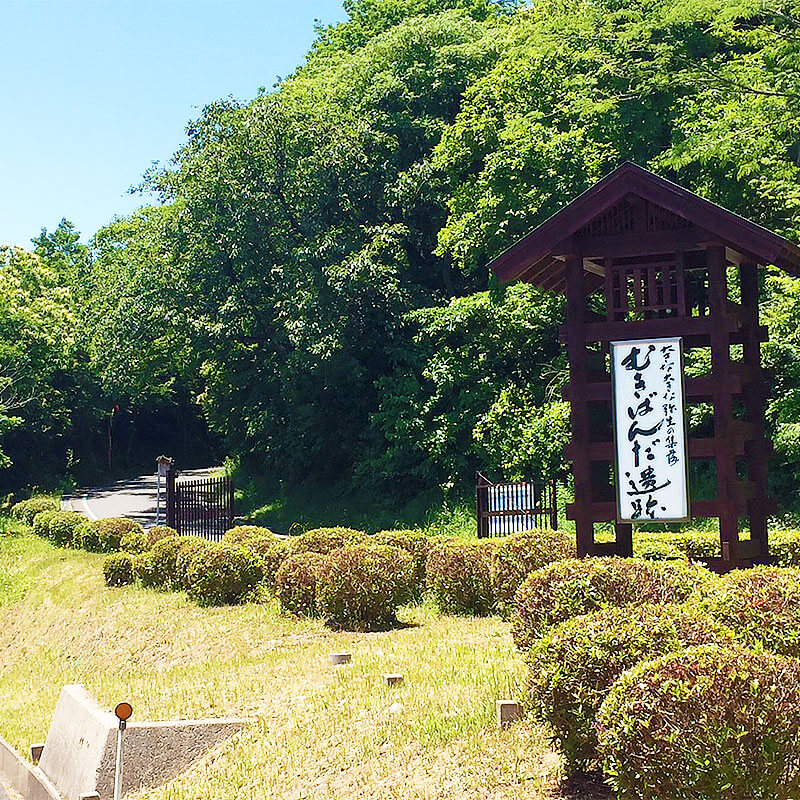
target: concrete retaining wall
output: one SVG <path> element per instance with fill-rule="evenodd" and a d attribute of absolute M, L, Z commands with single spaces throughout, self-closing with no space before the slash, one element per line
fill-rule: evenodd
<path fill-rule="evenodd" d="M 0 776 L 7 783 L 26 800 L 61 800 L 60 796 L 56 790 L 43 774 L 24 759 L 0 736 Z"/>
<path fill-rule="evenodd" d="M 110 800 L 113 796 L 118 721 L 114 715 L 101 709 L 81 685 L 75 684 L 62 689 L 39 766 L 41 770 L 67 800 L 79 800 L 81 794 L 97 792 L 101 800 Z M 123 746 L 123 793 L 142 788 L 151 788 L 167 782 L 182 772 L 202 754 L 239 731 L 246 724 L 238 718 L 165 722 L 128 723 Z"/>

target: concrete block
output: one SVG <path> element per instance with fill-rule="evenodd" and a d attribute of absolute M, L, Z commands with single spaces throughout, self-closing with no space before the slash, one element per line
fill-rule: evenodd
<path fill-rule="evenodd" d="M 332 665 L 341 665 L 346 664 L 351 662 L 352 657 L 351 653 L 342 652 L 338 653 L 329 653 L 329 663 Z"/>
<path fill-rule="evenodd" d="M 496 700 L 496 707 L 497 723 L 500 728 L 504 729 L 522 718 L 522 711 L 519 703 L 512 700 Z"/>
<path fill-rule="evenodd" d="M 388 686 L 394 686 L 401 685 L 404 681 L 404 677 L 402 674 L 394 673 L 386 674 L 385 673 L 384 678 Z"/>
<path fill-rule="evenodd" d="M 44 743 L 38 743 L 34 744 L 31 744 L 30 748 L 31 754 L 31 759 L 34 763 L 38 762 L 41 758 L 44 747 Z"/>
<path fill-rule="evenodd" d="M 82 686 L 75 684 L 62 688 L 39 767 L 66 800 L 80 800 L 82 795 L 96 793 L 99 800 L 110 800 L 113 796 L 118 721 L 111 713 L 101 709 Z M 123 793 L 164 784 L 188 768 L 199 756 L 239 731 L 246 723 L 238 719 L 179 721 L 128 723 L 123 742 Z"/>

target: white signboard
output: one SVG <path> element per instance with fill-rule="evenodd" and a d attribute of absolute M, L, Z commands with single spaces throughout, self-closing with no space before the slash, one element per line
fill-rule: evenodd
<path fill-rule="evenodd" d="M 617 489 L 617 512 L 619 521 L 686 521 L 689 517 L 689 506 L 683 375 L 682 341 L 680 337 L 611 342 Z"/>

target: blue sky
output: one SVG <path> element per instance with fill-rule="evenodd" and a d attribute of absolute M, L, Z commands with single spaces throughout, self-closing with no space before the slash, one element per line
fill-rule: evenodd
<path fill-rule="evenodd" d="M 0 0 L 0 243 L 28 244 L 43 226 L 52 230 L 64 216 L 74 222 L 85 240 L 116 214 L 127 214 L 148 200 L 128 193 L 154 161 L 166 162 L 185 139 L 184 127 L 208 102 L 228 95 L 247 100 L 299 66 L 314 37 L 314 20 L 330 23 L 346 18 L 340 0 L 159 0 Z"/>

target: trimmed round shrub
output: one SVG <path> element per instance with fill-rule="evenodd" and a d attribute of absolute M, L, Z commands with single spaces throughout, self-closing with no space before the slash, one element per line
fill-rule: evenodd
<path fill-rule="evenodd" d="M 440 610 L 445 613 L 484 615 L 490 612 L 494 603 L 491 575 L 491 559 L 498 542 L 488 540 L 477 541 L 446 540 L 435 544 L 431 549 L 426 566 L 427 588 L 432 594 Z"/>
<path fill-rule="evenodd" d="M 622 800 L 796 800 L 800 793 L 800 660 L 716 646 L 694 648 L 642 663 L 619 677 L 597 714 L 597 734 L 604 772 Z"/>
<path fill-rule="evenodd" d="M 166 525 L 158 525 L 150 528 L 147 532 L 147 548 L 150 549 L 160 540 L 172 536 L 178 536 L 177 531 L 173 528 Z"/>
<path fill-rule="evenodd" d="M 60 504 L 52 497 L 35 497 L 21 501 L 13 505 L 11 509 L 11 515 L 29 525 L 33 525 L 35 517 L 40 513 L 46 511 L 59 511 Z"/>
<path fill-rule="evenodd" d="M 96 521 L 91 521 L 87 520 L 75 531 L 74 538 L 75 546 L 91 552 L 96 552 L 100 551 L 99 529 Z"/>
<path fill-rule="evenodd" d="M 267 537 L 276 538 L 275 534 L 269 529 L 263 526 L 249 525 L 241 525 L 230 529 L 225 532 L 223 539 L 232 543 L 241 544 L 248 544 L 251 539 L 263 539 Z"/>
<path fill-rule="evenodd" d="M 426 580 L 426 564 L 432 542 L 422 531 L 408 530 L 384 530 L 369 537 L 368 544 L 383 545 L 397 547 L 411 555 L 413 562 L 413 574 L 411 599 L 416 601 L 421 600 L 425 590 Z"/>
<path fill-rule="evenodd" d="M 33 521 L 33 531 L 37 536 L 48 539 L 50 538 L 50 533 L 49 528 L 50 522 L 59 512 L 55 510 L 46 510 L 37 513 Z"/>
<path fill-rule="evenodd" d="M 144 552 L 149 549 L 148 536 L 143 529 L 137 530 L 130 530 L 123 533 L 120 542 L 120 551 L 135 554 Z"/>
<path fill-rule="evenodd" d="M 686 560 L 686 554 L 679 549 L 667 539 L 661 538 L 651 538 L 646 537 L 639 539 L 638 537 L 634 542 L 634 553 L 635 557 L 647 560 L 657 561 L 674 560 Z"/>
<path fill-rule="evenodd" d="M 328 554 L 339 548 L 365 541 L 368 536 L 364 532 L 344 527 L 331 527 L 314 529 L 291 539 L 293 551 L 297 553 L 302 552 L 314 552 Z"/>
<path fill-rule="evenodd" d="M 518 649 L 526 650 L 551 626 L 570 618 L 608 607 L 650 603 L 683 603 L 698 588 L 710 585 L 716 578 L 704 567 L 679 561 L 656 562 L 616 557 L 592 557 L 581 559 L 568 559 L 548 565 L 530 574 L 520 587 L 515 597 L 512 625 L 512 634 Z"/>
<path fill-rule="evenodd" d="M 120 549 L 122 539 L 125 534 L 133 532 L 144 532 L 140 524 L 136 521 L 121 517 L 115 518 L 98 519 L 92 523 L 97 533 L 97 548 L 102 552 L 114 552 Z"/>
<path fill-rule="evenodd" d="M 793 568 L 767 567 L 758 567 L 750 569 L 733 571 L 721 577 L 710 590 L 697 600 L 699 607 L 730 628 L 749 646 L 760 645 L 781 654 L 800 657 L 800 570 Z"/>
<path fill-rule="evenodd" d="M 189 572 L 195 555 L 211 546 L 211 541 L 199 536 L 187 536 L 185 537 L 177 537 L 177 549 L 173 571 L 172 580 L 173 588 L 189 591 Z"/>
<path fill-rule="evenodd" d="M 238 604 L 254 598 L 258 587 L 263 577 L 263 571 L 260 558 L 252 551 L 240 545 L 224 542 L 218 542 L 196 550 L 186 572 L 186 590 L 189 597 L 202 605 L 229 605 Z"/>
<path fill-rule="evenodd" d="M 136 575 L 134 569 L 134 556 L 129 553 L 117 553 L 109 555 L 104 561 L 103 566 L 104 581 L 107 587 L 118 587 L 131 584 L 134 582 Z"/>
<path fill-rule="evenodd" d="M 71 546 L 73 543 L 73 538 L 76 531 L 84 522 L 84 518 L 80 515 L 71 511 L 58 511 L 50 515 L 47 527 L 48 529 L 48 536 L 56 545 L 63 546 Z"/>
<path fill-rule="evenodd" d="M 342 548 L 331 553 L 324 565 L 317 586 L 317 601 L 320 614 L 330 628 L 358 631 L 366 631 L 386 629 L 397 624 L 396 609 L 410 599 L 414 565 L 412 556 L 400 548 L 384 545 L 359 544 Z"/>
<path fill-rule="evenodd" d="M 163 538 L 155 544 L 152 549 L 141 554 L 135 561 L 135 573 L 145 587 L 167 589 L 175 587 L 176 561 L 182 542 L 179 536 Z"/>
<path fill-rule="evenodd" d="M 275 573 L 274 582 L 275 594 L 284 610 L 295 615 L 310 617 L 318 616 L 317 589 L 322 569 L 329 559 L 328 555 L 312 552 L 293 554 L 285 558 Z"/>
<path fill-rule="evenodd" d="M 491 565 L 492 588 L 499 611 L 505 616 L 510 613 L 513 599 L 520 585 L 531 572 L 550 563 L 575 556 L 576 550 L 573 538 L 562 532 L 542 529 L 522 532 L 511 535 L 501 540 L 492 556 Z"/>
<path fill-rule="evenodd" d="M 586 770 L 597 758 L 594 724 L 596 714 L 614 681 L 625 671 L 643 660 L 684 648 L 704 644 L 734 644 L 734 633 L 699 611 L 682 605 L 662 604 L 623 608 L 611 608 L 570 619 L 552 628 L 531 647 L 526 658 L 529 667 L 528 704 L 550 726 L 570 771 Z"/>
<path fill-rule="evenodd" d="M 264 573 L 264 586 L 270 591 L 275 592 L 276 586 L 277 573 L 282 564 L 292 553 L 291 545 L 288 540 L 275 537 L 277 540 L 272 543 L 263 551 L 259 551 L 262 561 Z"/>

